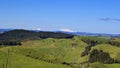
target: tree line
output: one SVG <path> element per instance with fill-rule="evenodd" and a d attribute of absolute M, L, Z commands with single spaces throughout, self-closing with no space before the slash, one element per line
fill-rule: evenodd
<path fill-rule="evenodd" d="M 23 44 L 19 41 L 0 41 L 0 46 L 13 46 L 17 45 L 21 45 Z"/>
<path fill-rule="evenodd" d="M 24 30 L 20 29 L 22 30 L 13 30 L 0 34 L 0 40 L 13 40 L 22 41 L 27 39 L 27 40 L 31 39 L 29 40 L 34 39 L 40 39 L 53 38 L 66 38 L 70 39 L 74 37 L 74 35 L 67 34 L 58 32 L 54 32 L 42 31 L 38 32 L 34 31 Z"/>
<path fill-rule="evenodd" d="M 89 45 L 90 46 L 85 47 L 84 53 L 83 51 L 81 54 L 81 56 L 85 56 L 88 55 L 92 47 L 97 45 L 100 44 L 111 44 L 109 45 L 120 47 L 120 42 L 114 41 L 115 40 L 110 40 L 110 39 L 106 41 L 100 41 L 96 39 L 97 40 L 93 39 L 95 40 L 87 38 L 82 38 L 81 40 Z"/>
<path fill-rule="evenodd" d="M 89 62 L 91 63 L 95 62 L 99 62 L 107 64 L 118 63 L 120 63 L 120 61 L 117 60 L 110 57 L 109 53 L 105 52 L 104 52 L 101 50 L 93 49 L 89 56 Z"/>

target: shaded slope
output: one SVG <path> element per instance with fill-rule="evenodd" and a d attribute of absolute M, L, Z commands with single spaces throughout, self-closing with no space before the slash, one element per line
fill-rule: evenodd
<path fill-rule="evenodd" d="M 39 32 L 24 30 L 11 30 L 13 31 L 9 31 L 4 33 L 0 35 L 0 40 L 17 40 L 22 41 L 20 40 L 34 39 L 38 39 L 43 38 L 41 39 L 48 38 L 73 38 L 73 35 L 66 34 L 62 33 L 50 32 L 45 32 L 41 31 Z"/>

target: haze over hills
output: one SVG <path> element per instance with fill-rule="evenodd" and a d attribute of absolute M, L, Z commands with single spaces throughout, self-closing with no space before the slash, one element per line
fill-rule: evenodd
<path fill-rule="evenodd" d="M 3 33 L 9 31 L 14 29 L 0 29 L 0 33 Z"/>
<path fill-rule="evenodd" d="M 47 31 L 50 32 L 57 32 L 69 34 L 80 36 L 115 36 L 113 37 L 117 36 L 115 37 L 120 37 L 120 34 L 112 34 L 102 33 L 98 33 L 86 32 L 82 32 L 72 31 L 68 31 L 60 30 L 58 31 Z M 0 29 L 0 33 L 2 33 L 13 30 L 15 29 Z M 33 31 L 38 32 L 43 30 L 36 30 L 38 29 L 34 30 L 30 30 L 28 31 Z M 47 32 L 46 30 L 45 32 Z M 43 31 L 43 32 L 44 32 L 45 31 Z"/>
<path fill-rule="evenodd" d="M 113 34 L 101 33 L 96 33 L 84 32 L 63 32 L 65 33 L 74 35 L 83 36 L 114 36 L 119 37 L 120 35 L 120 34 Z"/>

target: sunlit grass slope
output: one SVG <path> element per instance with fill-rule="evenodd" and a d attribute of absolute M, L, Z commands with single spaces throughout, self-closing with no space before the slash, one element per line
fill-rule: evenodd
<path fill-rule="evenodd" d="M 99 44 L 101 45 L 94 46 L 93 49 L 103 50 L 104 52 L 108 52 L 112 58 L 114 58 L 118 60 L 120 60 L 120 48 L 118 47 L 107 44 Z"/>
<path fill-rule="evenodd" d="M 9 64 L 8 62 L 9 67 L 14 68 L 17 66 L 20 68 L 66 68 L 71 66 L 67 66 L 60 63 L 66 62 L 69 63 L 75 63 L 79 64 L 81 62 L 86 61 L 88 61 L 83 58 L 85 57 L 80 57 L 81 51 L 82 53 L 87 45 L 86 43 L 85 45 L 85 43 L 81 41 L 79 37 L 75 37 L 74 39 L 55 39 L 51 38 L 45 39 L 34 40 L 24 41 L 22 43 L 23 45 L 22 46 L 18 46 L 6 47 L 0 48 L 1 51 L 0 51 L 2 54 L 0 56 L 0 61 L 3 61 L 0 64 L 1 68 L 3 66 L 5 66 L 6 62 L 7 55 L 8 49 L 10 49 Z"/>
<path fill-rule="evenodd" d="M 7 68 L 71 68 L 69 67 L 61 64 L 57 64 L 49 63 L 35 59 L 28 57 L 25 56 L 20 54 L 17 54 L 13 52 L 11 47 L 8 48 L 4 48 L 0 50 L 0 68 L 4 68 L 2 67 L 6 68 L 7 65 Z M 7 57 L 7 50 L 10 49 L 9 57 Z M 5 58 L 8 58 L 8 64 L 7 61 L 6 62 L 7 59 Z"/>
<path fill-rule="evenodd" d="M 81 64 L 89 60 L 89 55 L 82 57 L 81 58 L 81 53 L 84 51 L 86 46 L 88 46 L 89 45 L 82 41 L 81 42 L 81 38 L 97 39 L 96 38 L 96 37 L 80 37 L 76 36 L 72 39 L 57 39 L 53 38 L 41 39 L 34 40 L 22 41 L 22 46 L 20 46 L 4 47 L 0 48 L 0 68 L 6 67 L 6 64 L 8 56 L 8 50 L 10 50 L 8 62 L 8 68 L 72 68 L 80 68 L 82 67 Z M 109 53 L 111 57 L 116 59 L 119 60 L 120 60 L 120 48 L 118 47 L 106 44 L 100 44 L 93 47 L 91 48 L 94 49 L 102 50 Z M 95 62 L 97 63 L 92 63 L 90 64 L 90 68 L 108 68 L 119 68 L 120 64 L 103 64 L 99 63 Z M 97 37 L 98 40 L 99 41 L 106 41 L 107 38 L 101 37 L 102 38 Z M 62 63 L 68 63 L 67 65 Z M 68 64 L 72 64 L 72 66 L 70 65 Z"/>

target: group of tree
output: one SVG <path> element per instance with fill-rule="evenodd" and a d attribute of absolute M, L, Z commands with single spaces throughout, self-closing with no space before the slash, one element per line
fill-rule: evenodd
<path fill-rule="evenodd" d="M 67 34 L 58 32 L 47 32 L 42 31 L 38 32 L 39 39 L 40 38 L 44 39 L 47 38 L 66 38 L 70 39 L 74 37 L 74 35 Z"/>
<path fill-rule="evenodd" d="M 0 41 L 0 46 L 13 46 L 18 45 L 22 45 L 20 41 Z"/>
<path fill-rule="evenodd" d="M 81 57 L 88 55 L 90 51 L 92 46 L 88 46 L 84 48 L 86 49 L 81 53 Z"/>
<path fill-rule="evenodd" d="M 0 40 L 15 40 L 20 41 L 28 39 L 27 40 L 31 39 L 29 40 L 34 39 L 39 39 L 52 38 L 72 38 L 75 36 L 63 33 L 55 32 L 42 31 L 38 32 L 34 31 L 24 30 L 20 29 L 22 30 L 13 30 L 0 34 Z"/>
<path fill-rule="evenodd" d="M 91 47 L 92 47 L 99 44 L 106 43 L 102 41 L 100 41 L 97 39 L 84 38 L 81 39 L 81 40 L 89 45 L 90 46 L 85 47 L 85 50 L 81 53 L 81 57 L 88 55 L 91 49 Z"/>
<path fill-rule="evenodd" d="M 114 59 L 110 57 L 109 53 L 105 52 L 104 52 L 101 50 L 93 49 L 89 56 L 89 62 L 91 63 L 95 62 L 99 62 L 107 64 L 118 63 L 120 63 L 120 61 Z"/>
<path fill-rule="evenodd" d="M 96 38 L 96 39 L 83 38 L 81 40 L 91 46 L 94 46 L 100 44 L 106 43 L 108 41 L 102 41 Z"/>
<path fill-rule="evenodd" d="M 120 42 L 109 39 L 104 40 L 106 39 L 103 40 L 99 40 L 98 38 L 95 39 L 83 38 L 81 40 L 91 46 L 94 46 L 100 44 L 109 44 L 115 46 L 120 47 Z"/>
<path fill-rule="evenodd" d="M 100 44 L 111 44 L 109 45 L 120 47 L 120 42 L 114 41 L 109 39 L 103 40 L 99 40 L 98 38 L 96 39 L 83 38 L 81 40 L 89 45 L 85 48 L 84 52 L 81 53 L 81 57 L 84 56 L 88 55 L 92 47 L 97 45 Z"/>
<path fill-rule="evenodd" d="M 115 46 L 120 47 L 120 42 L 112 40 L 110 40 L 109 39 L 108 44 Z"/>

